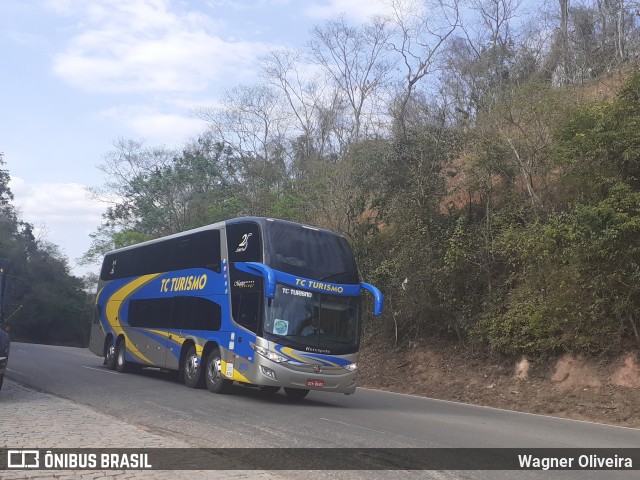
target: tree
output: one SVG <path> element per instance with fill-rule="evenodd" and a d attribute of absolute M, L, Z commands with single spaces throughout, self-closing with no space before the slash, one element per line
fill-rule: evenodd
<path fill-rule="evenodd" d="M 246 213 L 257 214 L 266 214 L 264 206 L 270 202 L 264 197 L 279 196 L 284 192 L 288 182 L 289 151 L 286 147 L 288 113 L 282 107 L 282 97 L 273 89 L 266 85 L 242 85 L 228 90 L 224 92 L 220 107 L 203 107 L 197 110 L 198 116 L 208 122 L 213 141 L 223 146 L 224 151 L 228 153 L 230 169 L 234 183 L 242 187 Z"/>
<path fill-rule="evenodd" d="M 381 90 L 385 87 L 388 80 L 387 76 L 393 67 L 392 63 L 385 55 L 391 33 L 387 20 L 380 17 L 372 18 L 370 22 L 356 27 L 349 26 L 343 16 L 338 19 L 329 21 L 322 26 L 316 26 L 311 31 L 311 39 L 308 46 L 315 63 L 323 69 L 328 81 L 332 82 L 348 106 L 350 115 L 349 124 L 345 130 L 346 134 L 341 144 L 341 153 L 345 153 L 351 143 L 379 131 L 377 104 Z"/>
<path fill-rule="evenodd" d="M 404 134 L 408 124 L 406 116 L 407 109 L 419 82 L 436 68 L 436 59 L 439 52 L 447 40 L 459 26 L 460 16 L 458 0 L 454 0 L 450 3 L 439 0 L 430 4 L 420 5 L 412 0 L 391 0 L 391 6 L 393 12 L 391 22 L 395 30 L 390 39 L 391 48 L 401 57 L 401 63 L 404 70 L 404 75 L 398 86 L 397 100 L 392 107 L 392 115 Z"/>
<path fill-rule="evenodd" d="M 443 79 L 448 91 L 454 97 L 454 109 L 465 118 L 475 119 L 478 114 L 489 112 L 500 102 L 500 98 L 506 88 L 527 80 L 531 75 L 535 67 L 535 56 L 527 46 L 527 39 L 519 40 L 512 26 L 520 7 L 520 0 L 475 0 L 469 3 L 471 9 L 477 19 L 475 23 L 468 24 L 462 23 L 460 29 L 464 35 L 451 38 L 446 54 L 445 66 L 446 72 Z"/>
<path fill-rule="evenodd" d="M 11 268 L 8 273 L 10 281 L 19 281 L 24 290 L 22 298 L 15 298 L 8 294 L 7 303 L 12 337 L 16 340 L 75 345 L 84 346 L 88 338 L 88 324 L 82 310 L 84 294 L 80 280 L 71 275 L 67 259 L 60 252 L 58 247 L 44 240 L 35 238 L 32 226 L 21 220 L 12 203 L 13 195 L 9 187 L 10 176 L 8 170 L 0 169 L 0 257 L 8 259 Z M 4 166 L 4 161 L 0 153 L 0 166 Z"/>
<path fill-rule="evenodd" d="M 146 149 L 142 143 L 122 140 L 116 144 L 116 150 L 106 155 L 107 161 L 101 168 L 112 178 L 99 192 L 102 198 L 114 198 L 113 204 L 107 209 L 103 224 L 92 236 L 92 245 L 83 258 L 86 263 L 104 255 L 109 250 L 211 223 L 238 215 L 242 210 L 238 193 L 239 185 L 235 180 L 236 174 L 229 148 L 214 141 L 210 135 L 203 135 L 198 140 L 186 145 L 182 152 L 171 152 L 165 149 Z"/>

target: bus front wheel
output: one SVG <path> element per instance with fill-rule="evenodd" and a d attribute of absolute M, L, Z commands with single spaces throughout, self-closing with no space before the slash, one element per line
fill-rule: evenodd
<path fill-rule="evenodd" d="M 207 359 L 205 369 L 206 374 L 205 377 L 207 389 L 213 393 L 224 393 L 228 391 L 232 383 L 232 381 L 223 377 L 222 372 L 222 362 L 219 349 L 216 348 L 212 350 Z"/>
<path fill-rule="evenodd" d="M 309 390 L 305 389 L 289 388 L 285 387 L 284 389 L 287 396 L 288 397 L 295 400 L 299 400 L 304 398 L 305 397 L 306 397 L 309 392 Z"/>
<path fill-rule="evenodd" d="M 202 388 L 204 385 L 204 375 L 203 377 L 199 358 L 196 351 L 195 345 L 191 345 L 185 356 L 181 370 L 185 385 L 191 388 Z"/>
<path fill-rule="evenodd" d="M 125 373 L 131 371 L 131 364 L 125 359 L 126 349 L 126 343 L 124 339 L 123 339 L 118 342 L 116 347 L 115 360 L 116 365 L 116 369 L 118 372 Z"/>

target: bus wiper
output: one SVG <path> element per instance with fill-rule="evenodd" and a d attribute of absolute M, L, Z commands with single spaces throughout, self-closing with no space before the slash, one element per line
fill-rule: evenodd
<path fill-rule="evenodd" d="M 329 275 L 320 279 L 320 281 L 324 281 L 330 278 L 331 278 L 348 273 L 350 273 L 350 271 L 344 271 L 342 272 L 341 272 Z"/>

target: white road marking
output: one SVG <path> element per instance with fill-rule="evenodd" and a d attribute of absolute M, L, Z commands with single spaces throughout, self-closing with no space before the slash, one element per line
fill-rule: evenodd
<path fill-rule="evenodd" d="M 369 428 L 356 425 L 338 421 L 324 418 L 320 418 L 320 421 L 321 420 L 342 425 L 360 429 L 374 432 L 379 433 L 386 434 L 387 432 Z"/>
<path fill-rule="evenodd" d="M 82 366 L 80 367 L 85 368 L 103 372 L 105 373 L 114 374 L 118 375 L 118 372 L 111 371 L 103 368 L 100 368 L 88 366 Z"/>
<path fill-rule="evenodd" d="M 547 418 L 546 419 L 570 422 L 582 423 L 606 427 L 611 427 L 621 429 L 625 429 L 637 431 L 638 427 L 629 427 L 625 426 L 601 423 L 585 420 L 580 420 L 548 415 L 512 410 L 496 407 L 477 405 L 455 401 L 439 399 L 431 397 L 422 396 L 372 388 L 364 387 L 358 387 L 358 389 L 366 390 L 375 392 L 395 395 L 441 403 L 445 403 L 458 405 L 466 407 L 490 410 L 494 410 L 502 412 L 506 412 L 519 415 L 523 415 Z"/>

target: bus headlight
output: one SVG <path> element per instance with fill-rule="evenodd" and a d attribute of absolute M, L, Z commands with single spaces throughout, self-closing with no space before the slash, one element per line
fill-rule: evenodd
<path fill-rule="evenodd" d="M 264 348 L 257 345 L 251 345 L 257 353 L 266 358 L 276 363 L 280 363 L 287 362 L 288 359 L 276 353 Z"/>
<path fill-rule="evenodd" d="M 357 370 L 357 363 L 352 363 L 345 366 L 346 370 L 350 372 L 353 372 Z"/>

